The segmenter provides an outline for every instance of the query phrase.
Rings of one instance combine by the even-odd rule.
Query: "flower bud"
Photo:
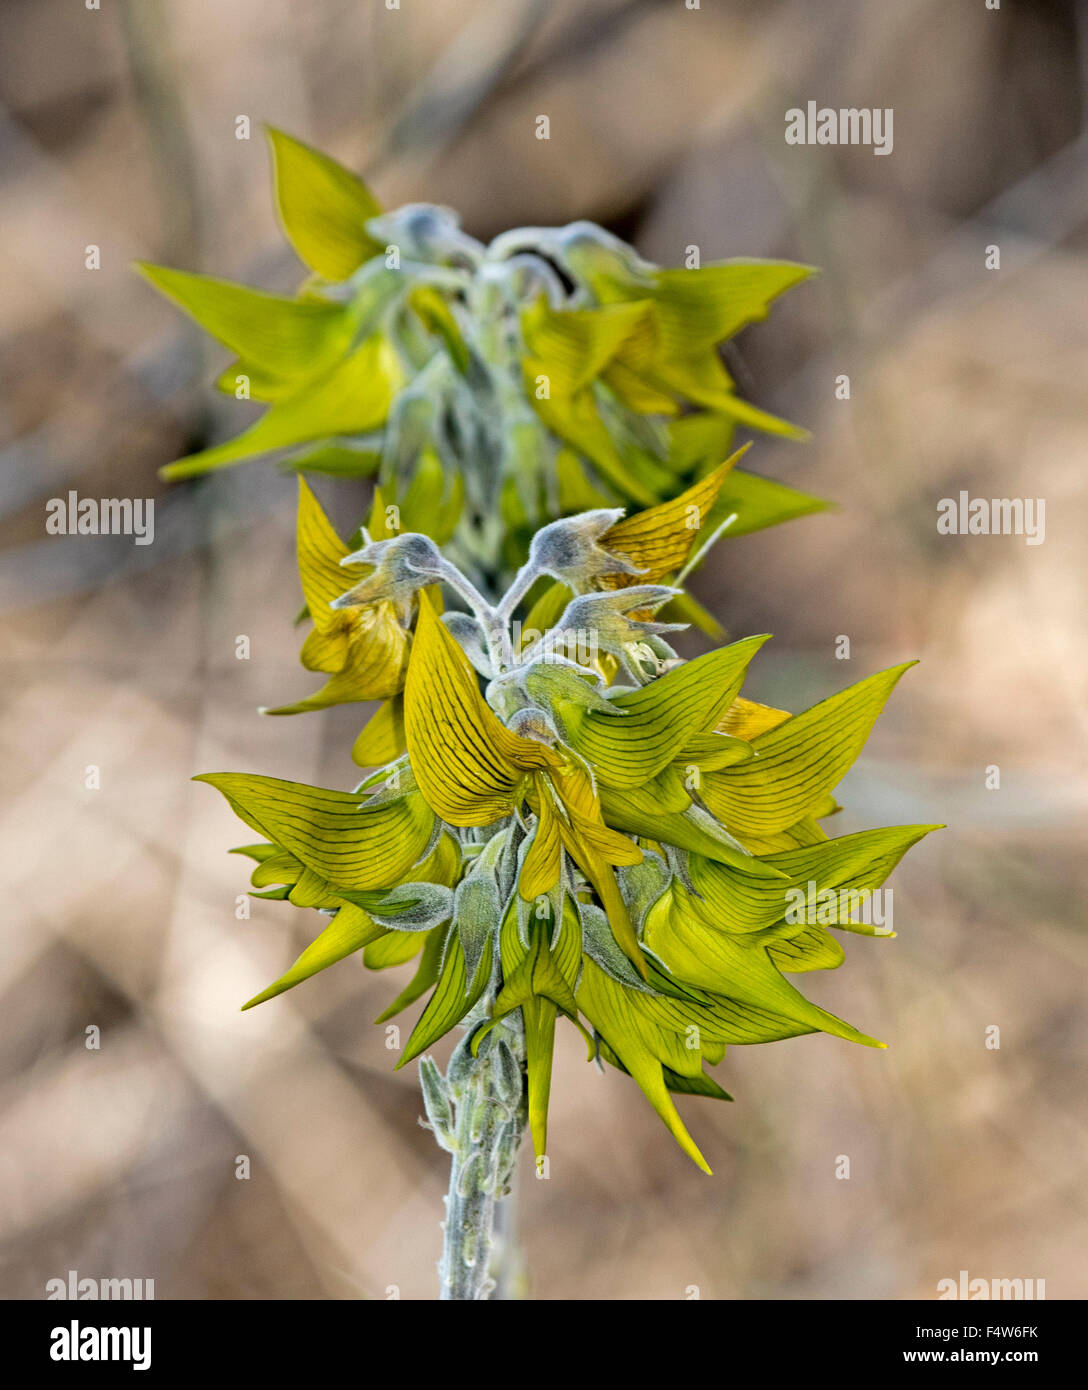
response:
[[[667,632],[683,630],[687,625],[663,623],[632,616],[636,613],[654,611],[681,591],[662,585],[638,585],[617,591],[576,596],[566,607],[556,627],[546,635],[545,642],[548,647],[568,645],[583,634],[600,650],[623,659],[630,645]]]
[[[544,572],[576,588],[585,586],[600,576],[614,574],[637,575],[643,573],[622,556],[611,552],[599,544],[599,540],[624,514],[622,509],[598,509],[556,521],[544,527],[534,535],[529,552],[530,563],[540,572]]]
[[[393,602],[402,612],[415,591],[443,578],[444,562],[432,540],[419,534],[407,533],[390,539],[370,543],[342,558],[341,565],[364,564],[373,566],[372,572],[356,586],[332,601],[330,607],[338,610],[384,601]]]

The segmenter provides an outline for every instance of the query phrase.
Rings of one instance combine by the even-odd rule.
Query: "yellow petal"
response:
[[[381,766],[398,758],[406,749],[404,729],[403,695],[397,695],[383,703],[358,735],[352,750],[352,759],[361,767]]]
[[[715,732],[731,735],[749,742],[758,735],[776,727],[791,717],[791,713],[739,697],[732,703],[716,726]]]
[[[625,587],[637,583],[654,583],[682,568],[694,544],[705,533],[703,529],[727,474],[746,450],[745,446],[691,487],[672,500],[623,519],[605,533],[600,542],[608,550],[622,554],[644,573],[636,576],[619,574],[607,576],[604,582],[611,588]]]
[[[449,825],[483,826],[510,814],[522,792],[525,773],[559,765],[559,756],[543,744],[518,737],[505,728],[480,694],[475,673],[462,651],[438,617],[428,596],[422,595],[405,690],[405,731],[410,760],[420,789],[429,806]]]
[[[342,638],[342,668],[316,693],[295,703],[266,710],[270,714],[290,714],[328,707],[335,704],[388,698],[397,694],[403,687],[406,672],[409,638],[399,622],[392,604],[383,602],[355,610],[342,610],[336,616],[349,618],[348,628]]]
[[[519,881],[519,893],[527,902],[551,891],[560,878],[562,844],[554,804],[542,778],[537,777],[537,825],[523,863]]]
[[[329,604],[351,586],[350,578],[339,562],[350,552],[338,536],[306,481],[300,477],[297,519],[297,549],[299,573],[304,596],[312,618],[318,631],[325,633],[339,630],[341,614],[330,609]]]

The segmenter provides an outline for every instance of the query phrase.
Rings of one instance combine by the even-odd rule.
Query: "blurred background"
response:
[[[268,120],[365,172],[383,202],[444,201],[483,239],[513,225],[595,219],[662,264],[739,255],[795,257],[824,269],[739,338],[729,364],[749,399],[812,428],[808,446],[757,438],[745,465],[841,503],[839,510],[720,546],[696,587],[734,635],[773,631],[746,693],[797,709],[891,662],[919,656],[841,792],[835,835],[876,824],[946,821],[894,874],[895,942],[848,938],[845,968],[804,981],[816,1001],[889,1042],[884,1054],[820,1036],[732,1052],[718,1074],[737,1102],[679,1101],[716,1175],[695,1171],[626,1077],[587,1068],[578,1037],[561,1032],[552,1102],[550,1181],[537,1181],[525,1154],[518,1214],[535,1299],[592,1299],[934,1298],[940,1278],[1045,1278],[1048,1298],[1088,1295],[1085,1021],[1085,469],[1088,440],[1088,7],[1066,0],[986,6],[983,0],[701,0],[399,0],[106,0],[6,0],[0,70],[2,377],[3,856],[7,889],[0,960],[0,1294],[39,1299],[53,1276],[154,1278],[158,1298],[433,1298],[446,1160],[420,1125],[417,1086],[371,1021],[406,980],[347,961],[258,1011],[237,1011],[315,935],[320,919],[262,901],[236,921],[238,822],[193,772],[230,768],[348,788],[358,708],[266,721],[254,711],[314,687],[295,659],[294,480],[264,463],[170,488],[156,480],[160,464],[239,429],[251,407],[217,397],[209,383],[225,360],[128,269],[138,257],[291,291],[303,273],[275,225],[260,121]],[[68,493],[156,498],[156,541],[45,535],[45,501]],[[808,102],[894,108],[894,151],[786,145],[784,112]],[[1046,498],[1046,540],[936,534],[937,501],[971,496]],[[322,498],[346,527],[359,519],[363,485],[316,480]],[[550,116],[551,141],[533,138],[537,115]]]

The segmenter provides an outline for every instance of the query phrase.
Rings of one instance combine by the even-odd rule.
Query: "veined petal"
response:
[[[647,944],[679,980],[759,1010],[765,1010],[797,1025],[797,1033],[820,1031],[870,1046],[885,1046],[810,1002],[786,980],[768,955],[766,944],[757,937],[736,936],[714,930],[692,912],[672,912],[661,902],[648,913],[645,930]]]
[[[528,356],[526,371],[534,377],[547,375],[552,396],[569,396],[589,385],[603,372],[620,348],[645,319],[650,307],[648,303],[625,303],[578,310],[552,310],[542,296],[522,314],[522,328]]]
[[[296,528],[298,567],[303,594],[310,616],[320,633],[342,632],[344,625],[340,616],[331,610],[330,605],[346,588],[346,575],[340,563],[349,552],[349,548],[343,544],[305,479],[300,476]]]
[[[535,800],[537,823],[522,865],[519,881],[519,894],[528,902],[550,891],[560,879],[562,844],[558,817],[549,791],[542,777],[536,779],[538,791]]]
[[[677,1069],[688,1069],[699,1054],[690,1050],[686,1058],[680,1037],[663,1029],[649,1014],[642,1002],[648,997],[624,988],[613,980],[591,960],[586,958],[577,995],[578,1006],[637,1083],[685,1153],[705,1172],[711,1174],[711,1169],[685,1128],[671,1099],[663,1074],[663,1057]]]
[[[361,179],[335,160],[275,128],[266,128],[273,155],[277,204],[284,229],[302,262],[329,281],[344,281],[364,262],[384,248],[366,232],[366,223],[382,211],[379,205]]]
[[[434,812],[452,826],[485,826],[513,812],[526,772],[558,766],[560,757],[545,745],[519,737],[505,728],[483,699],[469,661],[434,612],[428,598],[422,598],[405,689],[405,728],[410,760],[422,794]]]
[[[566,817],[557,821],[559,834],[565,848],[595,891],[608,918],[609,925],[617,942],[642,976],[646,979],[646,966],[635,929],[613,871],[613,866],[639,864],[642,858],[642,850],[628,837],[618,833],[603,822],[598,800],[594,795],[587,776],[578,769],[565,768],[560,776],[553,776],[552,782],[562,802]]]
[[[365,434],[385,422],[394,391],[401,385],[402,369],[391,347],[376,333],[323,375],[303,383],[290,395],[276,400],[255,424],[233,439],[174,462],[160,470],[160,476],[169,479],[191,477],[263,454],[331,436]]]
[[[269,715],[285,715],[323,708],[342,703],[388,698],[397,695],[404,685],[410,637],[397,619],[392,603],[381,602],[363,609],[343,611],[333,616],[347,619],[348,630],[344,642],[343,667],[320,690],[298,702],[265,710]]]
[[[743,681],[747,666],[768,636],[758,636],[718,649],[672,669],[635,692],[617,696],[610,701],[620,716],[606,715],[564,701],[560,713],[571,746],[591,763],[599,780],[616,789],[643,787],[679,755],[692,736],[714,725],[720,709],[730,704]]]
[[[348,902],[341,907],[331,923],[298,958],[290,969],[270,986],[243,1005],[243,1011],[275,997],[322,970],[360,949],[384,934],[385,929],[374,922],[364,910]]]
[[[785,291],[814,273],[814,267],[790,262],[739,258],[696,269],[666,269],[655,272],[655,303],[661,338],[661,357],[670,358],[697,348],[707,349],[737,333],[742,327],[766,317],[771,302]]]
[[[637,578],[622,574],[612,574],[602,577],[602,586],[612,588],[625,587],[635,582],[649,583],[658,582],[682,568],[696,542],[707,534],[703,527],[712,510],[726,476],[747,449],[747,445],[731,455],[725,462],[673,499],[618,522],[601,538],[601,544],[609,550],[622,554],[644,573]]]
[[[489,941],[486,945],[473,980],[467,981],[464,953],[455,931],[446,936],[445,954],[435,989],[406,1044],[404,1053],[394,1069],[399,1069],[413,1060],[465,1018],[482,996],[491,975],[493,948]]]
[[[704,776],[699,793],[707,808],[735,834],[768,835],[794,824],[838,783],[856,759],[892,689],[913,661],[878,673],[817,704],[810,709],[751,739],[756,755],[751,761]]]
[[[378,767],[394,761],[406,751],[403,706],[403,694],[398,694],[384,702],[360,732],[352,749],[352,760],[361,767]]]
[[[600,790],[602,813],[607,823],[629,834],[653,841],[657,841],[700,854],[719,862],[733,865],[752,875],[782,880],[783,874],[770,863],[746,853],[738,841],[716,825],[707,813],[701,822],[692,808],[685,812],[665,811],[651,789],[636,787],[618,791],[602,784]]]
[[[720,718],[715,728],[715,732],[743,739],[750,742],[759,735],[778,726],[793,717],[789,712],[738,697],[732,703]]]
[[[238,816],[269,839],[275,841],[336,888],[359,891],[394,887],[425,851],[432,835],[433,813],[417,792],[369,808],[359,796],[256,775],[222,773],[201,775],[193,780],[208,782],[222,792]]]

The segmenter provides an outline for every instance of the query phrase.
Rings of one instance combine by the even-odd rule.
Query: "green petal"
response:
[[[768,856],[762,863],[785,876],[776,881],[756,878],[735,866],[719,864],[695,854],[689,861],[690,880],[699,898],[690,898],[679,884],[669,890],[680,909],[690,902],[691,909],[720,931],[738,934],[756,933],[784,919],[799,887],[814,883],[817,889],[849,889],[859,892],[879,886],[907,851],[935,827],[914,825],[875,829]]]
[[[364,262],[385,249],[365,231],[365,224],[382,210],[364,182],[335,160],[275,128],[265,128],[273,154],[276,200],[285,233],[306,266],[329,281],[344,281]]]
[[[371,942],[385,930],[373,921],[364,910],[351,903],[340,908],[332,922],[298,958],[289,971],[243,1006],[243,1012],[280,994]]]
[[[422,949],[425,943],[425,934],[418,932],[403,932],[395,930],[388,930],[383,935],[366,945],[363,955],[364,963],[368,969],[377,970],[398,966],[414,958]]]
[[[522,314],[522,328],[528,355],[524,370],[534,379],[541,374],[548,376],[552,397],[568,397],[589,385],[601,374],[623,344],[645,320],[650,307],[648,303],[625,303],[580,310],[551,310],[543,296]]]
[[[653,490],[635,475],[631,456],[625,457],[617,447],[612,434],[600,416],[591,390],[585,389],[570,397],[538,398],[536,376],[540,373],[529,370],[533,364],[526,362],[525,366],[525,388],[530,401],[546,426],[592,463],[601,478],[616,489],[621,496],[648,507],[657,500]]]
[[[747,854],[722,832],[721,837],[712,834],[710,816],[703,825],[689,813],[664,811],[649,787],[637,787],[618,791],[601,784],[599,789],[602,812],[607,824],[626,833],[653,841],[658,841],[705,856],[720,863],[733,865],[752,875],[781,881],[783,874],[773,864]]]
[[[816,268],[798,263],[740,258],[698,269],[668,269],[657,271],[655,300],[662,355],[671,359],[697,348],[707,349],[733,336],[748,324],[765,318],[772,301],[788,289],[813,275]]]
[[[353,330],[348,306],[317,299],[292,299],[214,278],[138,261],[137,269],[158,289],[173,300],[201,326],[246,361],[281,379],[309,379],[330,367],[349,350]]]
[[[661,1028],[640,1004],[645,997],[619,985],[587,958],[577,996],[579,1006],[612,1051],[635,1080],[681,1147],[704,1172],[711,1173],[709,1166],[685,1128],[671,1099],[663,1074],[663,1061],[670,1064],[670,1069],[683,1071],[702,1065],[697,1048],[684,1057],[684,1046],[678,1035]]]
[[[328,436],[364,434],[384,423],[394,388],[399,385],[400,373],[391,349],[376,334],[325,375],[307,383],[294,394],[273,404],[254,425],[232,440],[170,464],[161,470],[161,477],[171,479],[193,476],[259,455]]]
[[[221,791],[242,820],[295,855],[301,862],[337,888],[359,891],[394,887],[424,852],[432,834],[433,816],[420,796],[411,794],[368,808],[359,796],[256,775],[223,773],[201,775],[193,780],[207,782]]]
[[[711,728],[740,689],[749,662],[768,637],[764,635],[749,638],[679,665],[635,692],[616,697],[610,703],[623,714],[617,718],[563,703],[561,714],[571,746],[591,763],[600,781],[618,790],[643,786],[675,759],[693,735]]]
[[[780,974],[759,938],[734,936],[712,928],[690,912],[671,912],[656,906],[646,917],[645,942],[680,981],[792,1022],[798,1032],[823,1031],[851,1041],[877,1047],[884,1045],[808,1001]]]
[[[438,979],[448,927],[438,927],[426,936],[418,968],[411,982],[377,1018],[374,1023],[380,1024],[395,1016],[423,995]]]
[[[822,926],[809,926],[798,935],[772,944],[767,947],[767,953],[778,970],[787,973],[801,973],[816,970],[837,969],[845,959],[845,952],[840,944]]]
[[[406,1044],[405,1051],[395,1069],[399,1069],[414,1059],[463,1020],[482,996],[491,975],[492,947],[487,945],[470,988],[467,983],[464,954],[455,932],[447,937],[445,956],[434,991]]]
[[[892,689],[914,662],[908,662],[871,676],[751,740],[756,756],[748,762],[705,776],[699,794],[709,810],[735,834],[769,835],[795,824],[822,797],[837,785],[856,759]]]
[[[710,525],[734,512],[737,518],[722,535],[728,540],[797,518],[827,510],[833,505],[829,502],[767,478],[735,468],[723,483]]]
[[[667,1068],[663,1068],[663,1077],[670,1092],[682,1094],[690,1094],[732,1102],[733,1097],[727,1092],[711,1077],[702,1071],[696,1076],[688,1076],[673,1072]]]

